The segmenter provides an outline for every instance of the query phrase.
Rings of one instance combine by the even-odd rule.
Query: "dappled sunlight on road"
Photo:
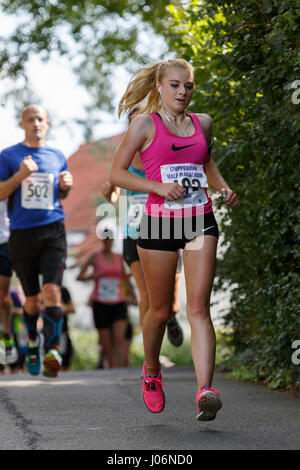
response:
[[[0,380],[0,388],[3,387],[32,387],[42,385],[52,385],[50,386],[56,385],[54,386],[63,385],[84,385],[85,381],[81,380],[77,380],[63,381],[59,380],[57,381],[52,379],[51,381],[47,380],[48,379],[42,380],[33,380],[31,379],[25,380],[21,379],[23,380],[16,380],[1,382]]]

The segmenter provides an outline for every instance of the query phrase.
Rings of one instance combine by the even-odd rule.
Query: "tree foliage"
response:
[[[233,288],[231,295],[231,308],[225,319],[227,326],[232,327],[234,352],[230,362],[237,367],[244,367],[258,377],[263,377],[274,386],[286,385],[300,379],[299,367],[291,363],[293,341],[300,339],[299,238],[300,233],[299,154],[300,105],[293,100],[292,82],[300,78],[300,2],[272,0],[197,1],[193,0],[188,9],[169,7],[174,19],[172,46],[177,49],[179,55],[193,62],[196,70],[197,90],[193,109],[211,114],[215,120],[214,155],[225,178],[242,199],[238,207],[227,212],[222,222],[226,254],[218,263],[218,289],[224,289],[229,283]]]
[[[18,89],[18,98],[23,94],[19,92],[27,85],[27,94],[24,92],[24,100],[30,94],[28,90],[29,85],[26,74],[26,66],[33,55],[37,55],[46,62],[54,52],[67,57],[73,65],[80,83],[86,87],[91,97],[94,109],[112,110],[112,88],[109,81],[117,65],[124,64],[130,70],[167,52],[164,41],[153,45],[146,37],[154,38],[153,30],[158,34],[168,27],[170,15],[167,14],[166,6],[170,1],[120,0],[2,0],[0,9],[8,17],[15,14],[16,25],[8,36],[0,36],[0,79],[9,78],[16,80],[22,78],[21,85]],[[17,85],[12,89],[15,93]]]

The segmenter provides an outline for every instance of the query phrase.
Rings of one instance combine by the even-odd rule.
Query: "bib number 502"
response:
[[[31,198],[32,197],[33,197],[42,198],[40,197],[47,198],[48,196],[48,189],[49,189],[47,184],[41,184],[43,185],[30,183],[28,186],[28,191],[27,196]]]

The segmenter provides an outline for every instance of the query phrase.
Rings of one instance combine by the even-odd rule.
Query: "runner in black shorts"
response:
[[[132,191],[126,191],[127,203],[127,222],[125,226],[123,242],[123,257],[131,271],[136,283],[139,292],[140,324],[142,325],[144,317],[148,309],[149,302],[146,285],[137,248],[137,240],[139,236],[139,225],[143,214],[144,208],[148,195],[147,193]],[[170,311],[170,317],[167,323],[167,335],[171,344],[178,348],[183,342],[183,331],[175,316],[180,308],[178,299],[179,295],[182,262],[181,251],[178,251],[179,256],[173,289],[173,300]],[[120,193],[119,188],[115,187],[108,182],[103,185],[102,194],[111,202],[116,202]],[[145,178],[145,174],[143,164],[138,153],[137,153],[134,158],[130,167],[129,171],[140,177]],[[134,107],[129,114],[129,124],[139,112],[139,107]]]
[[[126,355],[126,346],[125,339],[128,325],[127,320],[127,303],[137,304],[137,302],[133,288],[125,272],[123,260],[121,256],[111,251],[113,239],[112,241],[112,231],[106,231],[106,237],[103,241],[103,249],[96,253],[92,253],[83,264],[77,279],[84,281],[94,279],[94,288],[91,298],[95,328],[98,330],[101,353],[100,361],[107,360],[109,368],[124,366],[124,358]],[[93,266],[94,270],[92,274],[87,274],[88,268]]]
[[[198,421],[213,420],[222,405],[219,392],[211,387],[214,373],[216,339],[210,312],[210,299],[214,276],[218,233],[213,214],[212,202],[208,189],[209,184],[222,195],[225,204],[234,208],[239,202],[237,195],[231,189],[212,160],[209,151],[213,123],[211,117],[202,113],[188,113],[187,109],[192,99],[195,84],[193,67],[184,59],[170,59],[145,66],[134,74],[119,104],[119,115],[127,113],[137,105],[142,106],[142,112],[131,123],[115,153],[110,176],[111,183],[131,191],[145,191],[149,193],[142,221],[138,249],[149,295],[149,308],[143,322],[144,357],[142,397],[147,409],[153,413],[163,412],[165,402],[159,357],[173,291],[173,276],[176,270],[178,248],[184,248],[183,257],[186,286],[186,311],[191,330],[191,349],[197,382],[196,403]],[[145,170],[146,178],[141,178],[131,173],[130,166],[138,151]],[[146,226],[151,222],[151,230]],[[175,400],[172,409],[176,410]]]
[[[9,365],[16,363],[18,357],[17,350],[13,337],[11,334],[11,323],[12,319],[11,310],[11,304],[9,300],[9,289],[12,272],[11,261],[8,248],[9,228],[9,222],[6,211],[6,201],[1,201],[0,204],[0,321],[1,331],[0,340],[4,343],[5,351],[5,362]],[[5,365],[0,363],[0,371],[5,369]]]
[[[21,282],[26,298],[24,309],[24,316],[29,338],[26,365],[32,375],[39,374],[41,365],[40,354],[40,338],[36,331],[40,305],[40,290],[39,276],[42,275],[42,295],[45,307],[43,335],[45,352],[43,374],[49,376],[56,376],[61,366],[61,358],[58,351],[62,321],[60,286],[66,259],[66,235],[63,221],[65,217],[61,202],[68,194],[73,184],[72,176],[68,170],[66,159],[60,150],[44,145],[50,123],[45,110],[37,105],[30,105],[23,110],[20,126],[25,130],[25,138],[23,142],[3,150],[0,156],[0,200],[8,198],[8,212],[11,232],[9,242],[12,264]]]

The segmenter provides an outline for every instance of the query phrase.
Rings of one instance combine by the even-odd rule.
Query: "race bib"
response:
[[[128,226],[130,227],[137,228],[140,224],[144,210],[144,207],[147,201],[148,195],[146,194],[135,194],[137,195],[128,196]]]
[[[164,207],[168,209],[182,209],[201,206],[207,203],[208,201],[204,188],[208,187],[207,179],[202,165],[198,164],[191,164],[188,163],[184,164],[174,164],[161,166],[161,177],[163,183],[171,183],[175,182],[183,186],[185,191],[183,197],[174,201],[165,200]]]
[[[21,204],[23,208],[28,209],[37,209],[54,210],[54,174],[50,173],[40,173],[36,172],[38,173],[33,173],[24,180],[21,185]]]
[[[99,286],[98,297],[100,301],[118,301],[119,299],[119,295],[120,283],[119,279],[111,278],[104,278],[99,280]]]

